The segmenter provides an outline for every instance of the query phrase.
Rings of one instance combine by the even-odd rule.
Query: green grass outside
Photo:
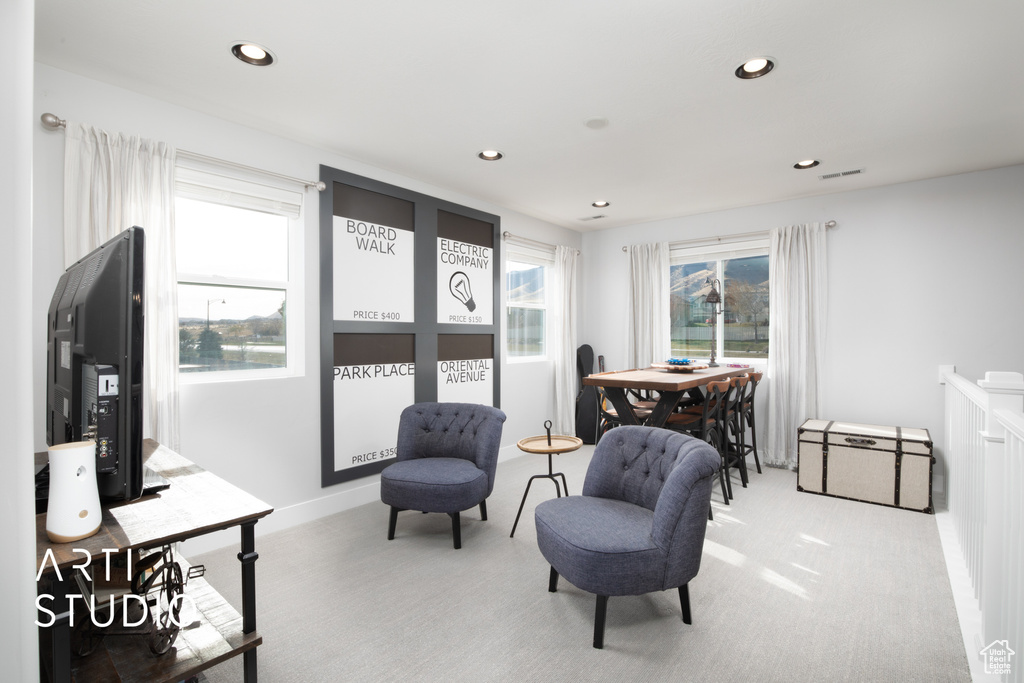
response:
[[[768,341],[737,341],[731,342],[727,341],[724,346],[724,353],[725,357],[742,358],[768,358]],[[676,357],[695,356],[701,357],[710,355],[711,344],[709,340],[695,340],[685,344],[682,340],[672,340],[672,355]]]

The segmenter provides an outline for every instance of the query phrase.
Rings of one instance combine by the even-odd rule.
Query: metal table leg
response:
[[[241,524],[241,551],[237,556],[242,566],[242,605],[243,633],[253,633],[256,629],[256,600],[255,577],[255,562],[258,558],[254,545],[254,528],[256,521]],[[256,648],[251,648],[243,654],[243,674],[245,683],[257,683],[258,679],[257,666]]]
[[[553,473],[552,453],[548,453],[548,473],[544,474],[531,476],[529,480],[518,510],[510,537],[513,537],[519,521],[531,486],[534,480],[541,478],[550,479],[555,484],[557,497],[561,497],[561,492],[563,485],[565,490],[565,496],[569,495],[567,482],[564,473]],[[559,485],[558,477],[561,477],[562,485]]]

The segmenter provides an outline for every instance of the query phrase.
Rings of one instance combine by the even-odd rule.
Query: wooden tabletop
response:
[[[144,441],[145,464],[170,481],[171,486],[167,489],[132,502],[102,506],[103,517],[100,530],[93,536],[70,543],[51,543],[45,531],[45,513],[36,515],[37,541],[37,568],[42,565],[47,550],[51,551],[60,569],[83,562],[83,554],[72,551],[76,548],[88,550],[94,558],[103,559],[103,550],[152,548],[259,519],[272,513],[272,507],[152,440]],[[46,570],[53,571],[52,561],[47,559]]]
[[[658,391],[681,391],[705,385],[710,382],[744,374],[754,371],[750,368],[742,368],[721,366],[716,368],[696,369],[692,372],[684,373],[652,368],[641,370],[615,371],[589,375],[581,380],[584,385]]]
[[[574,451],[578,449],[582,446],[582,439],[574,436],[554,435],[550,437],[551,442],[549,446],[547,435],[541,435],[524,438],[518,441],[517,446],[525,452],[541,454],[558,453],[564,453]]]

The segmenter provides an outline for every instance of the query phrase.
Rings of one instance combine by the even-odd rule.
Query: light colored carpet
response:
[[[546,472],[545,456],[525,456],[501,463],[485,523],[476,510],[462,514],[463,549],[453,550],[448,516],[401,512],[395,540],[386,541],[388,508],[374,503],[257,539],[258,629],[265,639],[258,652],[261,681],[790,681],[971,681],[934,516],[797,492],[795,472],[767,468],[742,490],[734,473],[735,500],[726,508],[716,485],[700,574],[689,584],[694,625],[683,625],[676,591],[609,599],[605,650],[591,648],[595,598],[561,579],[557,594],[547,592],[548,566],[536,547],[533,507],[554,494],[551,482],[536,480],[514,538],[508,537],[528,476]],[[207,566],[207,579],[235,606],[241,605],[236,548],[190,558]],[[579,494],[593,446],[556,458],[556,469],[566,472],[572,494]],[[206,672],[210,683],[241,681],[241,660],[235,659]]]

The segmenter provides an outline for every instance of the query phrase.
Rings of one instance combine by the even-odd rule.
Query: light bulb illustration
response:
[[[470,312],[474,311],[476,306],[472,293],[468,276],[463,271],[456,271],[450,279],[449,288],[452,295],[466,306]]]

